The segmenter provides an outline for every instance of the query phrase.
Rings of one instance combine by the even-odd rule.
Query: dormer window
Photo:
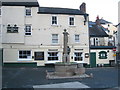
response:
[[[31,12],[31,8],[29,7],[27,7],[25,11],[27,17],[28,16],[32,16]]]
[[[57,16],[52,16],[52,25],[57,25]]]
[[[7,33],[18,33],[18,28],[16,24],[13,26],[12,27],[9,23],[7,26]]]

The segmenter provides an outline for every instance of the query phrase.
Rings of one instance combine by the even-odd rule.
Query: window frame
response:
[[[83,62],[84,60],[84,53],[80,51],[75,52],[73,53],[74,55],[74,61],[77,62]],[[81,60],[75,60],[76,57],[79,57],[83,59]],[[81,56],[76,56],[75,53],[81,53]]]
[[[25,27],[25,36],[31,36],[32,35],[32,26],[31,24],[26,24]],[[30,27],[30,30],[31,32],[29,32],[27,31],[27,27]],[[26,35],[26,33],[29,34],[30,33],[30,35]]]
[[[59,61],[59,52],[57,51],[48,51],[47,53],[48,56],[47,59],[48,62],[57,61]],[[50,56],[48,53],[57,53],[57,56]],[[58,58],[58,60],[49,60],[49,56],[51,58]]]
[[[80,35],[81,34],[76,34],[75,33],[74,38],[75,43],[80,43]],[[77,38],[78,39],[79,39],[77,42],[76,38],[77,37],[75,36],[79,36],[79,38]]]
[[[99,59],[107,59],[108,57],[106,56],[108,56],[106,51],[100,51],[99,54]],[[101,57],[101,55],[102,55],[102,56]],[[105,55],[105,56],[104,57],[104,55]]]
[[[56,15],[52,15],[51,18],[51,25],[58,25],[58,16]],[[57,23],[53,23],[53,16],[54,17],[56,17],[56,21],[55,19],[54,22],[55,22]]]
[[[32,15],[32,7],[25,7],[25,16],[33,16]],[[30,10],[30,15],[28,13],[27,15],[27,10]]]
[[[58,44],[59,42],[59,35],[57,34],[52,34],[52,44]],[[57,38],[53,38],[53,35],[57,35]],[[57,42],[53,42],[56,40],[57,40]]]
[[[69,20],[68,19],[69,26],[75,26],[75,17],[73,16],[69,16]],[[71,20],[70,19],[73,18],[73,21],[71,22]],[[74,23],[72,24],[74,25],[70,24],[71,23]]]
[[[31,61],[32,59],[32,51],[30,50],[19,50],[18,53],[18,61]],[[27,58],[20,58],[20,51],[24,52],[24,51],[28,52],[26,51],[30,51],[30,55],[28,59],[28,57],[26,54]],[[22,54],[23,54],[23,53],[22,52]],[[22,55],[21,54],[21,56],[22,56]]]

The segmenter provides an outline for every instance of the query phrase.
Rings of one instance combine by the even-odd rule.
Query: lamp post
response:
[[[68,63],[69,62],[68,57],[68,34],[69,36],[68,31],[67,33],[65,28],[63,33],[64,37],[64,42],[63,55],[63,61],[64,63]]]

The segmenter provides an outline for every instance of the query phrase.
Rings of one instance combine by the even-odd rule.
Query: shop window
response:
[[[99,59],[107,59],[107,52],[103,51],[99,52]]]
[[[36,52],[34,53],[35,55],[35,60],[44,60],[44,52]]]
[[[58,61],[58,52],[48,52],[48,61]]]
[[[83,53],[81,52],[75,52],[74,55],[74,61],[83,61]]]
[[[32,59],[31,55],[31,51],[29,50],[20,50],[19,53],[19,59],[22,60],[31,60]]]

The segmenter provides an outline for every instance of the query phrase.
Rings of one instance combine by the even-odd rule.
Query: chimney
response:
[[[100,22],[99,16],[97,16],[96,19],[96,25],[101,25]]]
[[[80,10],[84,13],[86,13],[86,3],[83,2],[80,6]]]

